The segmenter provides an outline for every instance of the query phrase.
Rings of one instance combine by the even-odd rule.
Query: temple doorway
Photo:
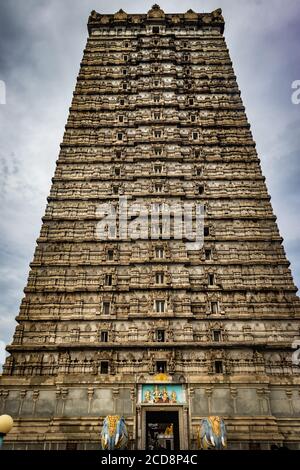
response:
[[[179,441],[179,422],[178,411],[169,411],[146,411],[146,450],[157,450],[161,449],[172,450],[180,450]]]

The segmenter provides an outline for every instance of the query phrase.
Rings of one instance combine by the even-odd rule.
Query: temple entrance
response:
[[[157,450],[161,449],[172,450],[180,450],[179,441],[179,424],[178,411],[165,411],[146,411],[146,449],[151,450]]]

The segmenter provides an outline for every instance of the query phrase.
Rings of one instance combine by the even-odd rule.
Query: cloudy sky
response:
[[[38,236],[58,152],[87,35],[86,23],[90,10],[112,14],[122,8],[128,12],[145,13],[155,1],[51,0],[0,0],[0,91],[6,84],[6,104],[0,104],[0,286],[1,293],[0,312],[0,364],[4,357],[4,345],[11,341],[19,306],[28,274],[28,266],[33,256],[35,241]],[[300,105],[291,103],[292,82],[300,79],[300,19],[300,0],[192,0],[168,1],[160,0],[160,6],[167,12],[184,12],[191,8],[198,12],[206,12],[221,7],[226,21],[225,34],[252,129],[276,215],[296,284],[300,287],[299,209],[300,195]]]

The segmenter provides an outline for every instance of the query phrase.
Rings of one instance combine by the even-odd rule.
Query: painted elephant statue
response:
[[[211,416],[201,420],[198,430],[197,434],[198,446],[200,449],[207,450],[211,449],[220,450],[226,448],[227,444],[227,438],[226,427],[224,422],[222,418],[218,416]]]
[[[122,450],[126,448],[128,443],[128,434],[124,418],[117,415],[111,415],[104,418],[101,434],[101,446],[103,450]]]

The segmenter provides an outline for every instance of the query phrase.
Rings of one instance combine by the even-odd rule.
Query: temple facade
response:
[[[88,36],[46,210],[19,313],[15,332],[0,381],[0,414],[10,414],[16,424],[4,442],[7,449],[100,449],[100,428],[106,415],[123,415],[129,431],[129,449],[196,449],[198,427],[201,419],[209,416],[221,416],[226,424],[229,449],[268,449],[274,444],[300,449],[300,368],[294,354],[300,331],[299,301],[274,214],[225,40],[223,12],[167,14],[156,4],[145,14],[128,14],[122,10],[110,15],[92,12],[88,21]],[[175,237],[172,213],[170,236],[166,235],[161,207],[203,207],[200,243],[192,243],[187,233]],[[135,227],[135,236],[129,236],[120,217],[113,221],[122,204],[127,216],[127,226]],[[157,215],[156,224],[149,217],[139,218],[136,210],[137,204]],[[106,225],[101,222],[110,212],[111,218]]]

